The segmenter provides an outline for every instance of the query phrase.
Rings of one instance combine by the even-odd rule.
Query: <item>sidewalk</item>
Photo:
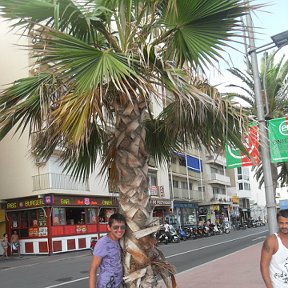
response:
[[[257,243],[257,244],[215,260],[188,270],[182,272],[176,275],[177,284],[177,288],[191,288],[195,287],[200,288],[205,288],[209,287],[218,288],[241,288],[245,287],[252,288],[265,288],[260,271],[260,256],[262,243]],[[14,256],[4,259],[1,256],[0,263],[0,270],[30,264],[34,265],[40,262],[60,260],[64,258],[77,257],[81,257],[89,255],[87,251],[80,251],[78,252],[68,253],[50,256],[24,256],[20,258],[18,256]],[[164,288],[164,284],[159,284],[158,288]]]
[[[245,287],[254,288],[258,288],[265,287],[260,271],[260,257],[262,242],[249,247],[202,265],[180,273],[176,275],[177,285],[178,288],[187,288],[191,287],[204,288],[210,287],[217,288],[241,288]]]

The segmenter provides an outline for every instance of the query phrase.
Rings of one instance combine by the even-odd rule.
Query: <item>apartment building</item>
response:
[[[107,220],[110,215],[118,209],[118,194],[116,189],[108,185],[108,178],[98,176],[100,168],[96,166],[94,173],[84,182],[72,180],[69,175],[63,173],[58,161],[57,150],[48,161],[44,162],[33,153],[33,136],[29,139],[28,131],[24,131],[23,135],[19,138],[19,131],[15,131],[15,136],[11,132],[0,144],[0,179],[1,183],[0,192],[1,210],[0,217],[1,233],[7,232],[10,236],[15,229],[20,236],[21,254],[50,254],[85,249],[89,247],[91,237],[99,237],[105,233]],[[231,178],[226,175],[224,155],[212,155],[204,150],[192,148],[188,151],[179,151],[168,165],[149,162],[149,187],[147,192],[151,197],[151,203],[154,209],[154,216],[163,221],[167,217],[177,225],[194,225],[209,219],[213,222],[229,219],[237,203],[232,203],[232,195],[228,189],[231,185]],[[24,39],[7,32],[9,28],[1,23],[0,31],[2,42],[0,48],[1,68],[5,73],[0,73],[0,81],[1,89],[16,79],[28,76],[29,72],[29,56],[27,51],[19,49],[15,44],[26,44]],[[157,103],[153,103],[153,113],[159,113],[161,106]]]

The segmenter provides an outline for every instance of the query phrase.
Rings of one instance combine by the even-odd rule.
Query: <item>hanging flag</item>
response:
[[[244,139],[244,143],[243,143],[251,158],[251,159],[241,152],[238,148],[234,147],[232,147],[226,144],[225,151],[226,149],[226,169],[230,169],[245,166],[253,166],[258,165],[260,161],[259,158],[259,152],[258,148],[259,144],[258,137],[258,127],[253,123],[254,124],[250,124],[249,131],[249,135],[245,136]]]
[[[271,162],[275,163],[278,162],[288,162],[288,117],[282,117],[284,118],[280,118],[269,120],[268,123],[268,132],[270,143],[270,148]]]

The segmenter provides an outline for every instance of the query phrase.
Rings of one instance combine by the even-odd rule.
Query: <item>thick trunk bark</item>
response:
[[[152,233],[158,228],[153,225],[153,210],[150,204],[150,198],[148,194],[148,171],[147,154],[145,150],[145,130],[143,125],[145,114],[146,103],[135,98],[132,103],[131,99],[122,99],[121,103],[117,103],[115,106],[116,119],[115,132],[117,143],[115,149],[115,167],[118,180],[117,185],[120,191],[119,200],[120,211],[125,215],[128,226],[125,236],[124,243],[122,243],[124,254],[124,266],[126,283],[127,287],[157,287],[157,277],[166,269],[160,269],[166,266],[169,267],[160,253],[155,246],[155,241]],[[163,275],[167,275],[167,271]]]

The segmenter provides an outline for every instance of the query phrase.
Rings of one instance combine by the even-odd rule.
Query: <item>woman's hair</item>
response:
[[[286,209],[278,211],[277,216],[277,220],[281,215],[281,217],[288,218],[288,209]]]
[[[111,227],[114,220],[120,222],[124,222],[126,225],[126,220],[124,216],[122,214],[118,213],[115,213],[111,215],[108,221],[108,225]]]

